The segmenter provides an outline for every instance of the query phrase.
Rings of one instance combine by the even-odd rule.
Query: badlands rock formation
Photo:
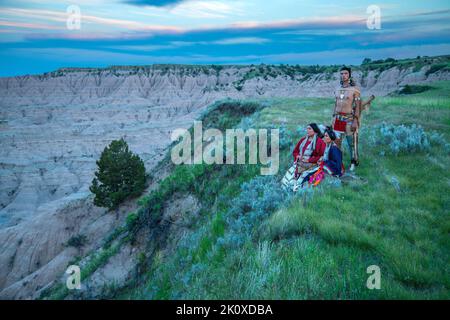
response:
[[[36,293],[62,273],[71,259],[84,253],[64,245],[70,237],[82,233],[88,237],[89,243],[86,250],[95,248],[103,237],[121,221],[103,209],[92,206],[92,197],[88,189],[96,168],[96,161],[104,147],[114,139],[124,137],[132,150],[143,158],[148,172],[160,160],[170,141],[170,132],[176,128],[191,126],[194,119],[211,103],[224,98],[291,97],[329,97],[338,81],[335,73],[303,74],[285,74],[280,67],[264,66],[269,76],[256,73],[253,66],[180,66],[157,65],[145,67],[114,67],[102,69],[64,69],[41,75],[0,78],[0,244],[0,298],[36,298]],[[364,97],[370,94],[385,95],[406,84],[424,83],[450,78],[449,72],[439,72],[426,75],[429,65],[420,70],[392,68],[384,71],[356,72],[354,76],[362,86]],[[122,218],[128,212],[124,208],[118,218]]]

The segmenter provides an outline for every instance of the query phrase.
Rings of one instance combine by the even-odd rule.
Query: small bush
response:
[[[250,117],[244,117],[241,122],[238,126],[239,129],[247,130],[250,129],[254,129],[255,127],[255,125],[253,119]]]
[[[421,93],[427,91],[428,91],[435,88],[434,87],[425,85],[405,85],[399,92],[399,94],[403,94],[404,95]]]
[[[279,145],[280,149],[286,149],[290,147],[294,148],[293,147],[293,138],[294,140],[292,133],[288,130],[284,124],[279,127]]]
[[[128,230],[133,230],[136,225],[138,221],[138,215],[135,213],[131,213],[127,216],[126,221],[126,226]]]
[[[240,195],[234,201],[233,205],[226,216],[225,220],[228,225],[228,231],[223,238],[218,240],[218,245],[236,246],[240,246],[248,239],[252,237],[254,228],[264,219],[274,211],[290,199],[291,194],[285,191],[277,179],[273,176],[258,176],[250,181],[242,185]]]
[[[72,236],[67,242],[67,246],[75,247],[76,248],[80,248],[86,245],[87,241],[87,237],[85,235],[79,234],[80,235]]]
[[[420,125],[414,124],[410,126],[388,124],[383,122],[382,124],[374,127],[370,131],[369,139],[371,144],[382,146],[382,150],[379,154],[384,155],[387,148],[391,152],[396,155],[403,153],[428,151],[430,148],[430,141],[428,135]]]

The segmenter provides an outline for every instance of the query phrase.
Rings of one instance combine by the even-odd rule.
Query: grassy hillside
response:
[[[293,196],[281,190],[280,181],[291,161],[291,150],[304,131],[305,125],[311,122],[330,123],[333,100],[320,98],[278,99],[249,102],[228,102],[215,104],[204,116],[204,126],[224,129],[236,126],[244,128],[281,127],[280,154],[280,169],[277,176],[260,177],[260,165],[198,165],[170,166],[171,174],[161,182],[158,188],[140,200],[141,208],[130,216],[128,224],[114,235],[127,231],[129,241],[139,229],[153,227],[168,200],[191,193],[199,200],[200,215],[178,233],[169,235],[151,253],[143,251],[140,272],[127,286],[107,291],[106,298],[145,299],[411,299],[450,299],[449,257],[450,207],[449,195],[450,174],[447,168],[450,150],[450,82],[438,82],[421,93],[377,98],[368,112],[364,114],[361,136],[361,164],[356,171],[361,180],[337,183],[331,181]],[[366,286],[367,277],[366,268],[377,264],[381,269],[381,290],[369,290]],[[344,155],[345,165],[349,162],[348,155]]]

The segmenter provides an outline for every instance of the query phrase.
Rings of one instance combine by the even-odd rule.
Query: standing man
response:
[[[333,115],[333,120],[332,127],[334,131],[339,133],[339,138],[336,142],[341,149],[343,139],[345,138],[348,148],[351,160],[350,171],[354,171],[355,167],[359,164],[358,153],[358,133],[361,110],[361,98],[360,89],[356,85],[351,77],[351,68],[343,66],[340,70],[340,86],[335,91],[335,105]]]

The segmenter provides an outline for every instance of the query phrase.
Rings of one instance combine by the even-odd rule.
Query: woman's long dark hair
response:
[[[329,125],[328,127],[327,125],[325,132],[326,133],[327,133],[331,140],[334,141],[335,141],[337,137],[336,138],[336,134]]]
[[[323,135],[320,129],[316,123],[311,123],[307,126],[310,126],[317,135],[318,137],[323,138]]]

